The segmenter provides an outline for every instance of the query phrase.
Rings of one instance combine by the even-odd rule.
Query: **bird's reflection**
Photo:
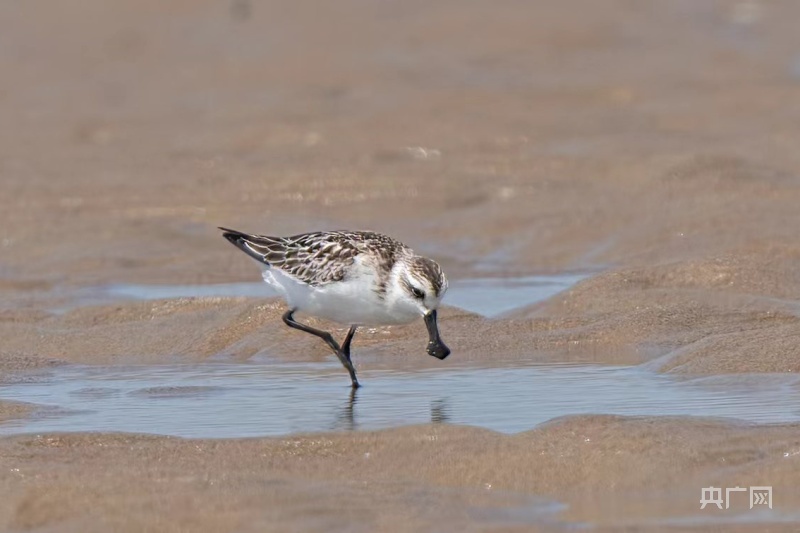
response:
[[[359,429],[357,417],[358,396],[362,388],[350,390],[345,401],[342,402],[336,409],[332,426],[332,430],[341,431],[353,431]],[[436,424],[449,423],[451,420],[451,410],[449,404],[449,398],[439,398],[430,402],[430,422]],[[406,420],[394,420],[392,426],[397,426],[422,422],[412,415]],[[377,410],[382,407],[374,402],[367,402],[366,406],[362,405],[360,409],[373,409]],[[372,413],[368,418],[374,419],[377,413]]]
[[[352,431],[356,429],[355,414],[355,408],[359,388],[351,388],[346,401],[337,410],[334,426],[334,430],[341,430]]]
[[[442,398],[435,400],[431,403],[431,423],[445,423],[449,422],[450,416],[446,398]]]

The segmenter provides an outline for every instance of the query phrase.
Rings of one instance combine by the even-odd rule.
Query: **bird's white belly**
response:
[[[406,324],[420,317],[420,313],[415,310],[403,309],[391,305],[374,291],[371,284],[362,279],[336,282],[319,287],[313,287],[293,279],[274,268],[266,267],[263,271],[263,279],[282,294],[290,307],[313,316],[348,325],[377,325]]]

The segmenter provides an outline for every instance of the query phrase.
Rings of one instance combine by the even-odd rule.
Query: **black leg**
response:
[[[351,343],[358,326],[352,324],[341,346],[341,353],[346,359],[348,364],[345,364],[345,368],[349,369],[353,368],[350,355],[350,349]],[[352,385],[354,390],[360,386],[355,376],[354,369],[351,373]]]
[[[341,349],[337,342],[333,338],[330,333],[296,322],[293,317],[294,309],[291,309],[285,313],[282,318],[285,324],[293,328],[309,333],[318,337],[325,341],[334,352],[339,352]]]
[[[349,351],[350,343],[355,332],[356,327],[352,326],[345,340],[345,345],[347,350],[346,354],[329,332],[324,331],[296,322],[293,317],[294,309],[290,309],[283,315],[282,319],[287,326],[312,334],[324,340],[337,356],[342,364],[348,371],[350,375],[353,389],[360,386],[358,382],[354,368],[350,359]]]
[[[346,355],[349,360],[350,358],[350,345],[353,337],[356,331],[358,326],[354,325],[350,327],[350,328],[341,347],[342,352]]]

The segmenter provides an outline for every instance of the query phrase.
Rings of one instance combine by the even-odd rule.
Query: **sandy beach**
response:
[[[332,357],[318,340],[284,327],[280,299],[237,296],[126,298],[98,294],[108,286],[200,286],[258,281],[258,268],[220,237],[217,225],[279,236],[321,229],[368,228],[395,236],[439,262],[452,280],[581,274],[584,278],[561,293],[493,318],[449,305],[440,312],[440,328],[453,353],[443,364],[425,355],[423,323],[364,331],[355,342],[354,359],[360,374],[548,363],[628,367],[677,380],[704,377],[784,382],[800,370],[800,48],[796,28],[800,5],[789,1],[563,2],[254,2],[73,0],[0,4],[0,387],[35,381],[64,369],[252,362],[325,364]],[[222,439],[91,431],[10,434],[0,437],[0,531],[549,531],[588,526],[592,531],[796,531],[800,520],[800,414],[789,408],[781,423],[763,424],[698,416],[619,416],[601,412],[561,417],[514,434],[436,421],[400,427]],[[749,509],[743,493],[732,510],[700,509],[701,487],[772,486],[773,509]],[[0,401],[0,427],[47,415],[54,408],[8,397]]]

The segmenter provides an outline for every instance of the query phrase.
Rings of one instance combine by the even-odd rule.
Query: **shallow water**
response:
[[[3,386],[0,398],[57,407],[30,418],[0,425],[0,434],[63,431],[117,431],[214,438],[282,435],[333,430],[368,430],[430,422],[474,425],[506,433],[525,431],[556,417],[581,414],[656,415],[681,415],[735,418],[749,422],[770,423],[800,420],[800,389],[797,378],[781,376],[688,379],[657,374],[633,367],[553,364],[489,367],[456,367],[410,372],[377,370],[360,372],[364,387],[351,395],[347,376],[333,356],[329,362],[289,364],[263,363],[207,363],[196,365],[121,367],[62,367],[36,381]]]
[[[562,275],[532,276],[505,278],[483,278],[452,280],[443,303],[489,317],[496,317],[510,311],[542,301],[568,288],[587,276],[580,274],[563,274]],[[78,305],[96,304],[127,299],[147,300],[192,297],[247,297],[262,298],[278,296],[276,292],[263,282],[247,282],[209,285],[154,285],[118,284],[84,289],[74,301]]]

